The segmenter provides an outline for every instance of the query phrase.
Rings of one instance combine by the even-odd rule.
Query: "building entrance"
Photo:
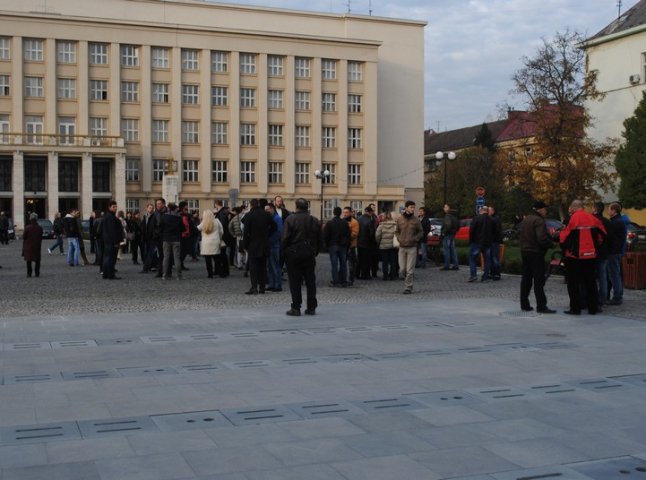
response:
[[[28,224],[29,217],[31,213],[36,213],[38,216],[38,218],[47,218],[47,202],[46,198],[30,197],[25,198],[24,213],[25,211],[24,225]]]

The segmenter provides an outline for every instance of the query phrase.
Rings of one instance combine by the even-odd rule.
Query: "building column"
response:
[[[292,54],[286,57],[285,66],[285,88],[284,99],[285,115],[284,138],[284,144],[285,154],[283,168],[283,176],[287,174],[288,165],[295,165],[296,153],[296,141],[295,137],[296,127],[295,98],[295,93],[296,89],[295,82],[295,58]],[[292,171],[292,182],[288,182],[286,175],[283,180],[285,187],[284,193],[292,197],[294,193],[294,180]]]
[[[364,101],[362,102],[364,125],[362,140],[363,148],[363,157],[362,180],[364,187],[364,193],[376,197],[379,177],[378,126],[377,114],[378,94],[377,86],[378,70],[376,62],[366,62],[364,76]],[[395,159],[389,159],[386,161],[395,161]]]
[[[24,110],[24,97],[22,92],[24,92],[23,75],[23,48],[22,37],[15,36],[10,40],[16,54],[12,55],[11,65],[12,73],[11,79],[12,107],[10,129],[11,132],[23,132],[25,129],[23,114]],[[24,135],[20,141],[25,142]]]
[[[80,209],[82,218],[88,218],[93,208],[92,171],[92,154],[87,152],[82,154],[81,165],[81,196]]]
[[[141,157],[139,160],[139,166],[141,174],[140,181],[143,193],[148,197],[152,189],[152,84],[151,47],[147,45],[140,46],[140,66],[141,70],[140,93],[140,102],[141,110],[139,134],[140,135]]]
[[[48,193],[47,211],[48,218],[54,218],[55,213],[58,211],[59,203],[59,182],[58,159],[58,153],[49,151],[48,155],[47,178],[47,195]]]
[[[108,95],[110,106],[110,120],[109,135],[114,136],[121,136],[121,114],[120,91],[120,69],[120,47],[119,43],[112,43],[110,46],[110,68],[109,91]]]
[[[125,167],[126,157],[125,153],[115,154],[114,169],[114,173],[113,177],[114,179],[113,198],[119,206],[119,209],[125,210],[126,202],[126,184],[125,175],[121,174],[121,172],[125,172]]]
[[[347,60],[340,60],[337,75],[338,86],[337,97],[338,132],[337,133],[337,182],[339,195],[347,196],[348,190],[348,167],[347,169],[349,155],[348,140],[348,85]]]
[[[78,46],[78,54],[77,58],[78,64],[78,77],[77,87],[78,107],[77,134],[85,135],[89,135],[89,70],[88,45],[88,41],[79,41]]]
[[[24,208],[25,204],[24,193],[24,154],[20,151],[16,151],[13,155],[12,191],[13,191],[13,221],[24,228]]]
[[[258,86],[256,92],[257,110],[258,114],[257,121],[256,137],[257,149],[256,180],[258,191],[261,196],[266,196],[268,184],[268,114],[267,91],[268,87],[267,54],[258,54],[257,70]]]
[[[228,163],[230,189],[240,189],[240,75],[239,52],[231,52],[230,59],[229,109],[230,113],[229,135],[230,155]]]
[[[45,101],[46,107],[43,133],[48,134],[58,134],[57,115],[57,87],[56,64],[57,60],[56,47],[56,40],[52,38],[45,39],[44,49],[46,74],[45,75],[44,83]],[[46,137],[44,140],[45,144],[50,141]]]
[[[310,174],[312,178],[312,193],[316,195],[316,200],[315,204],[320,206],[320,193],[323,188],[323,182],[314,178],[314,171],[318,170],[322,170],[322,158],[323,154],[322,139],[322,72],[321,68],[322,60],[318,57],[313,59],[311,67],[312,89],[310,103],[312,119],[311,126],[311,140],[312,157],[310,169]],[[291,182],[295,182],[295,165],[292,165],[292,171],[290,172]]]
[[[182,68],[181,47],[173,47],[171,50],[171,83],[170,88],[171,114],[170,131],[169,131],[171,146],[171,154],[173,158],[177,163],[177,169],[175,173],[178,177],[178,193],[181,197],[182,185],[182,174],[183,168],[182,159]]]
[[[200,151],[199,174],[201,191],[206,194],[210,194],[212,189],[211,160],[212,155],[211,140],[211,123],[212,119],[211,92],[211,51],[204,48],[201,52],[201,64],[200,81],[201,97],[200,102],[201,106],[200,133]]]

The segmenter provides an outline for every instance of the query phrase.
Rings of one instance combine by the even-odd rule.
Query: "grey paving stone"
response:
[[[436,448],[448,448],[466,446],[473,446],[486,444],[500,440],[499,438],[482,428],[482,424],[462,424],[448,426],[431,428],[413,431],[412,433],[430,444]]]
[[[365,431],[343,418],[321,418],[317,419],[294,422],[287,422],[279,424],[279,428],[283,429],[295,438],[304,439],[342,437],[352,435],[356,435],[365,433]]]
[[[341,439],[352,450],[356,451],[366,457],[376,457],[406,454],[435,449],[431,444],[408,432],[404,431],[387,432],[373,433],[361,435],[354,435]]]
[[[367,432],[386,432],[400,430],[421,430],[430,428],[431,425],[413,414],[412,412],[404,411],[400,412],[382,413],[377,414],[361,415],[353,417],[349,417],[346,419]]]
[[[282,425],[278,424],[273,424],[251,425],[235,427],[225,427],[203,431],[204,433],[214,440],[217,446],[222,448],[233,447],[241,447],[257,445],[273,442],[286,442],[296,440],[294,436],[282,427],[288,423]]]
[[[47,453],[45,443],[39,443],[41,444],[9,446],[0,446],[0,465],[4,468],[22,467],[47,464]]]
[[[209,449],[197,451],[185,452],[181,454],[186,461],[198,476],[255,471],[262,471],[280,468],[284,466],[272,455],[267,450],[260,446],[251,446],[249,447],[229,448]]]
[[[129,444],[126,437],[109,437],[105,438],[98,438],[78,440],[70,440],[62,442],[45,443],[47,454],[47,463],[53,464],[94,461],[100,459],[112,459],[127,456],[133,456],[135,453]]]
[[[165,454],[125,457],[114,459],[105,459],[95,461],[96,469],[99,473],[101,480],[173,480],[192,477],[194,473],[186,462],[180,455],[166,452]]]
[[[557,464],[564,464],[573,462],[589,460],[587,455],[576,450],[574,445],[571,447],[551,439],[535,439],[529,440],[500,443],[493,443],[485,445],[486,449],[516,464],[526,468]]]
[[[178,452],[216,448],[215,442],[202,431],[198,430],[192,430],[190,431],[179,431],[137,434],[127,435],[126,440],[136,455],[148,455],[169,452]]]
[[[82,421],[78,422],[78,426],[84,438],[91,438],[102,437],[110,435],[123,435],[142,432],[159,431],[154,422],[148,417],[127,417],[125,418],[103,419]]]
[[[177,431],[193,429],[202,429],[226,426],[231,426],[231,422],[217,410],[203,411],[184,413],[160,415],[151,416],[151,418],[161,431]]]
[[[16,445],[58,441],[73,439],[80,439],[81,437],[78,426],[76,422],[60,422],[54,423],[14,426],[0,428],[0,443],[6,445]]]
[[[12,468],[2,468],[3,479],[20,480],[51,480],[55,479],[76,480],[106,480],[98,474],[98,470],[94,462],[81,462],[79,463],[68,463],[56,465],[48,465]]]
[[[520,466],[509,461],[479,446],[471,446],[456,448],[435,450],[431,451],[416,453],[408,455],[414,460],[422,464],[441,477],[454,477],[483,474],[518,469]]]
[[[538,438],[551,438],[566,433],[562,430],[551,425],[545,424],[533,419],[513,419],[511,420],[505,420],[494,422],[488,422],[479,424],[479,428],[505,440],[514,441],[528,440]]]
[[[559,480],[590,480],[590,477],[585,476],[566,467],[556,465],[558,466],[552,466],[500,473],[495,473],[488,477],[497,480],[516,480],[520,479],[537,480],[557,478]]]
[[[420,463],[406,456],[392,456],[377,458],[364,459],[347,462],[337,462],[330,465],[349,480],[391,480],[397,478],[435,480],[442,478]]]
[[[347,477],[342,476],[330,466],[326,465],[306,465],[304,466],[299,466],[274,470],[259,471],[246,473],[245,478],[249,480],[301,480],[305,479],[310,480],[347,480]]]
[[[417,410],[410,412],[414,415],[434,426],[443,426],[483,422],[493,421],[494,418],[465,406],[452,406],[454,407],[430,408],[422,410]]]
[[[335,439],[315,439],[311,440],[303,440],[295,442],[277,443],[271,443],[264,445],[265,449],[287,466],[320,463],[329,463],[335,461],[351,460],[355,459],[362,458],[360,454],[349,449],[346,446],[341,440]]]
[[[622,458],[609,459],[591,462],[575,465],[568,465],[573,470],[587,476],[594,480],[619,480],[638,475],[642,477],[646,475],[646,461],[632,457],[620,457]]]

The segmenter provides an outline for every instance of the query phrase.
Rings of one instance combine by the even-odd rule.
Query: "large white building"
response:
[[[9,211],[19,225],[30,210],[44,217],[77,205],[85,217],[114,197],[123,209],[138,209],[162,193],[162,177],[174,168],[179,176],[179,196],[196,208],[211,208],[214,198],[238,203],[253,197],[281,194],[288,201],[300,196],[310,199],[316,213],[323,197],[327,216],[335,204],[362,206],[372,201],[394,208],[408,198],[423,202],[423,39],[425,22],[354,15],[340,15],[239,6],[191,0],[4,0],[0,5],[0,209]],[[324,181],[315,177],[315,170],[332,172]]]

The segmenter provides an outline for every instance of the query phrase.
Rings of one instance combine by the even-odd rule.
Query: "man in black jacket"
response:
[[[248,256],[248,261],[250,273],[251,289],[244,293],[249,295],[258,294],[264,294],[267,281],[267,260],[270,248],[269,237],[276,229],[276,225],[269,213],[262,208],[258,199],[252,199],[250,203],[251,209],[242,220],[244,226],[243,235],[243,244]]]
[[[165,273],[163,269],[163,242],[160,233],[161,218],[167,211],[165,198],[158,198],[155,202],[155,210],[153,214],[153,229],[154,233],[153,238],[157,252],[157,277],[162,277]]]
[[[117,208],[117,202],[112,200],[108,204],[108,210],[101,220],[99,228],[100,237],[103,245],[103,262],[102,273],[103,279],[107,279],[112,280],[121,278],[115,276],[115,266],[117,258],[117,252],[120,243],[124,240],[123,231],[123,227],[120,221],[116,216]]]
[[[348,222],[341,219],[342,208],[336,206],[333,211],[334,216],[332,220],[328,221],[325,225],[323,233],[325,242],[327,246],[331,263],[332,275],[331,287],[347,287],[347,254],[350,243],[350,230]]]
[[[623,281],[621,273],[621,259],[623,255],[626,242],[627,229],[621,215],[622,207],[618,202],[614,202],[609,206],[610,222],[610,229],[608,233],[608,271],[612,287],[613,297],[605,303],[608,305],[621,305],[623,300]]]
[[[469,282],[477,281],[477,263],[481,253],[484,258],[484,270],[481,281],[485,282],[489,280],[490,270],[490,251],[494,238],[494,224],[488,213],[488,206],[481,206],[479,213],[472,221],[470,225],[469,237],[470,253],[470,273]]]
[[[377,225],[376,216],[372,208],[369,206],[364,209],[364,214],[357,219],[359,223],[358,250],[359,273],[356,278],[370,281],[373,277],[372,267],[373,257],[377,252],[378,248],[375,237]]]
[[[143,267],[140,273],[149,273],[154,262],[156,248],[155,241],[155,226],[154,205],[149,203],[146,207],[146,212],[141,221],[142,243],[143,249],[142,253]]]
[[[501,279],[500,260],[500,245],[503,243],[502,238],[502,223],[500,218],[496,214],[495,208],[489,205],[489,216],[493,223],[493,242],[490,251],[490,265],[491,279],[497,281]]]
[[[455,246],[455,236],[459,228],[459,222],[457,217],[449,204],[445,204],[443,208],[445,215],[442,224],[441,230],[443,249],[444,265],[440,270],[446,271],[451,270],[458,270],[459,268],[458,258]]]
[[[545,254],[553,245],[545,223],[545,217],[547,210],[547,205],[541,201],[534,203],[532,212],[523,219],[520,228],[520,246],[522,261],[522,276],[520,290],[520,304],[523,311],[533,311],[529,301],[529,295],[533,283],[538,313],[552,314],[556,311],[547,307],[547,299],[544,291],[545,279]]]
[[[169,278],[171,270],[171,260],[173,260],[176,271],[177,278],[182,279],[181,250],[181,244],[182,234],[185,230],[183,220],[177,205],[173,203],[169,203],[167,212],[162,215],[159,226],[159,234],[163,244],[163,256],[162,277],[165,280]]]
[[[597,249],[596,268],[598,292],[598,304],[600,308],[606,303],[608,295],[608,269],[609,239],[607,236]],[[611,223],[603,214],[606,205],[602,202],[595,202],[593,205],[593,215],[601,221],[609,236],[610,235]]]
[[[307,293],[307,308],[304,312],[309,315],[314,315],[317,306],[315,269],[316,265],[315,258],[320,249],[321,242],[320,221],[308,213],[308,202],[304,199],[300,198],[296,200],[296,212],[289,215],[285,221],[281,246],[286,262],[292,301],[290,310],[285,313],[291,316],[301,316],[302,295],[301,288],[304,279]]]

